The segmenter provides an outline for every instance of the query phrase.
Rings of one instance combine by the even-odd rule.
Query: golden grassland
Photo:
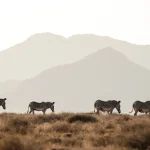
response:
[[[150,150],[150,115],[136,116],[137,117],[126,115],[108,115],[86,114],[63,113],[57,114],[38,115],[20,114],[8,114],[2,113],[0,116],[0,150],[139,150]]]

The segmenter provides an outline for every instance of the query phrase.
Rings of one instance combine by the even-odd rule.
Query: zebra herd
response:
[[[95,109],[97,110],[96,112],[98,115],[100,111],[107,112],[108,114],[112,114],[113,110],[116,109],[120,115],[121,111],[120,106],[121,101],[111,100],[105,101],[101,100],[97,100],[94,104],[94,112],[95,114]],[[42,102],[40,103],[32,101],[33,102],[30,102],[28,106],[28,110],[27,113],[33,113],[34,115],[34,111],[42,111],[44,115],[46,111],[46,110],[50,108],[53,113],[54,111],[54,106],[55,102]],[[135,110],[134,116],[136,116],[138,112],[145,113],[145,114],[149,113],[150,115],[150,101],[143,102],[139,101],[135,101],[132,106],[133,106],[132,111],[129,113],[132,113],[134,109],[134,112]],[[4,102],[8,99],[4,98],[0,98],[0,106],[2,106],[4,110],[5,108],[6,110],[6,102]]]
[[[94,113],[95,111],[95,107],[97,111],[98,114],[100,110],[101,111],[106,111],[111,114],[112,114],[113,110],[116,108],[119,114],[121,113],[120,104],[121,101],[111,100],[106,101],[98,100],[94,103]],[[139,101],[135,101],[132,106],[133,106],[132,111],[128,113],[132,113],[134,109],[134,112],[135,110],[134,116],[136,116],[138,112],[145,113],[147,114],[148,112],[150,115],[150,101],[143,102]]]

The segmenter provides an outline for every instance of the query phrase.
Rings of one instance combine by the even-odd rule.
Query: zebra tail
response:
[[[29,113],[29,105],[28,108],[27,113]]]
[[[96,105],[94,103],[94,112],[95,114],[95,109]]]
[[[132,106],[132,111],[128,113],[132,113],[133,112],[133,108]]]

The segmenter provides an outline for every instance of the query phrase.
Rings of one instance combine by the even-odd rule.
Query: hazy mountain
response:
[[[5,93],[4,95],[8,98],[7,105],[7,111],[26,112],[29,102],[34,101],[56,101],[56,112],[65,111],[79,111],[84,112],[89,111],[93,111],[93,104],[97,99],[101,99],[105,100],[112,99],[121,100],[122,108],[122,112],[128,112],[132,107],[132,102],[138,99],[144,101],[150,98],[150,91],[149,93],[150,85],[150,71],[136,64],[129,60],[126,56],[119,52],[109,47],[108,47],[92,54],[81,60],[71,64],[54,67],[43,72],[33,78],[26,80],[20,84],[18,88],[14,89],[11,93]]]
[[[21,82],[22,81],[16,80],[6,80],[8,81],[0,82],[0,96],[2,93],[9,92],[10,92],[14,89],[18,87]]]
[[[32,36],[25,41],[6,50],[0,52],[0,64],[1,72],[0,81],[4,81],[10,79],[15,79],[20,80],[32,77],[45,70],[54,66],[71,63],[77,61],[94,52],[98,50],[109,46],[125,54],[129,58],[133,61],[147,68],[150,68],[150,62],[149,58],[150,54],[150,46],[143,46],[131,44],[126,42],[117,40],[107,37],[103,37],[90,34],[80,35],[75,35],[68,38],[65,38],[61,36],[48,33],[44,33],[42,34],[36,34]]]

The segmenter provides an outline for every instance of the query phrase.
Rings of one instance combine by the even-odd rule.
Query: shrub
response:
[[[96,118],[90,115],[80,114],[76,114],[78,115],[74,115],[68,118],[67,120],[69,123],[78,122],[92,122],[93,123],[98,121]]]
[[[48,114],[44,115],[37,115],[32,118],[31,122],[35,124],[50,123],[59,121],[63,121],[70,115],[67,113],[64,113],[60,114],[52,114],[46,115]]]

